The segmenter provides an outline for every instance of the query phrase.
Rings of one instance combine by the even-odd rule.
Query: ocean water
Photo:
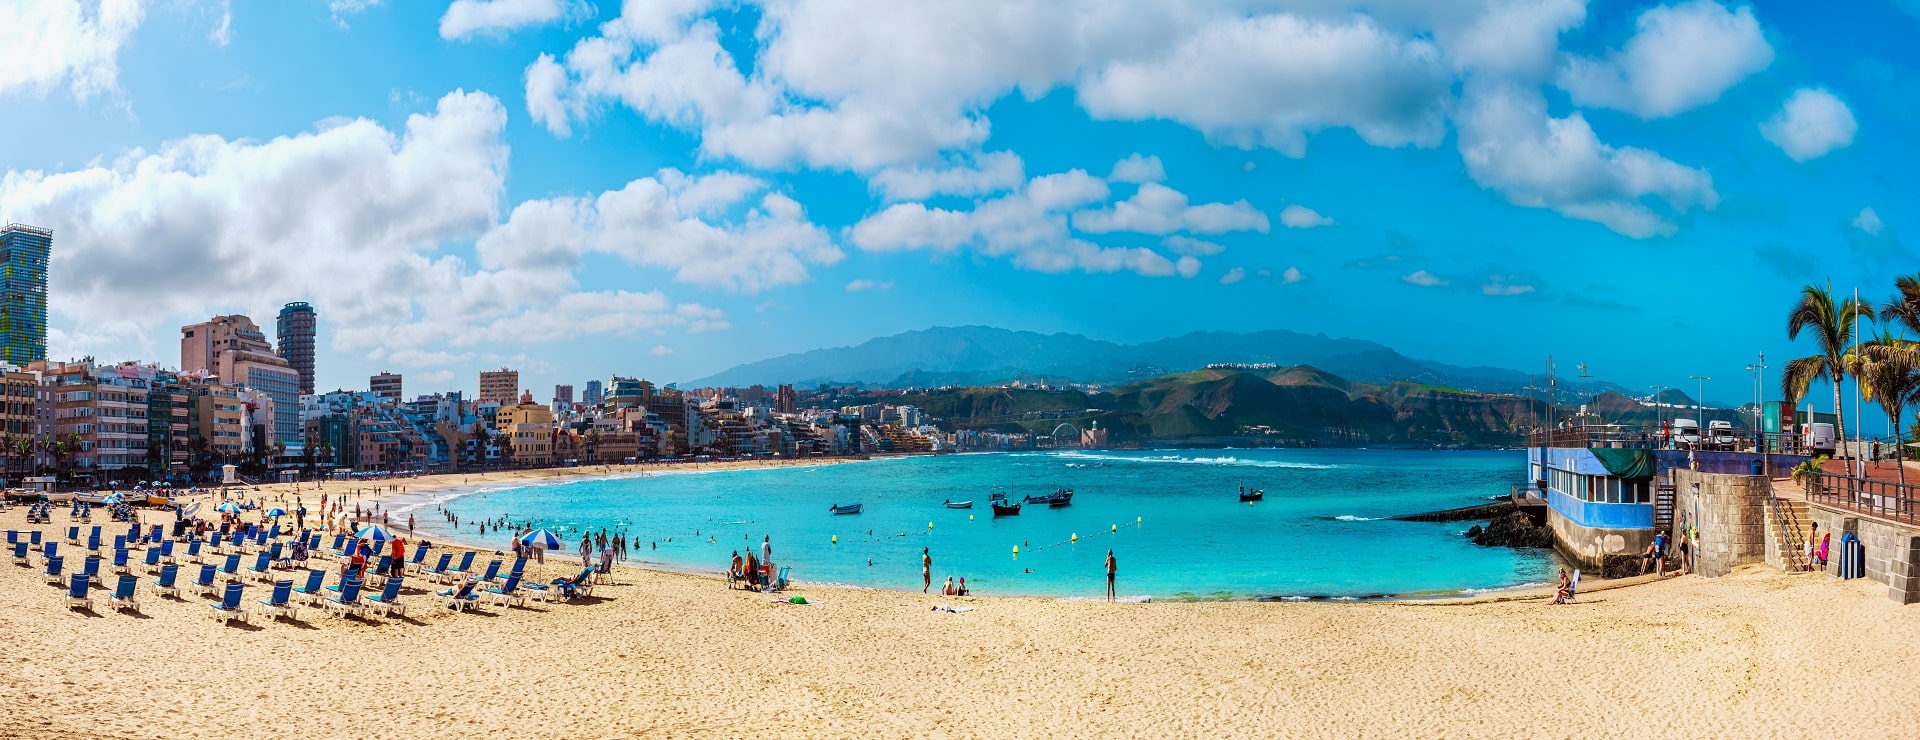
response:
[[[1103,593],[1103,560],[1110,547],[1117,557],[1119,594],[1159,599],[1362,598],[1445,595],[1550,582],[1556,562],[1548,552],[1477,547],[1459,534],[1473,523],[1390,522],[1385,517],[1484,503],[1524,475],[1524,453],[1511,451],[1289,450],[1073,451],[929,456],[780,469],[664,474],[487,489],[421,505],[421,527],[435,535],[505,549],[506,537],[479,537],[472,522],[502,516],[578,536],[579,530],[627,531],[634,560],[665,568],[720,572],[732,557],[771,535],[776,564],[790,566],[795,580],[919,590],[921,548],[933,556],[935,589],[948,575],[965,577],[974,593],[1097,597]],[[986,500],[994,486],[1008,487],[1016,498],[1068,486],[1076,491],[1071,507],[1026,506],[1019,516],[994,518]],[[441,504],[463,517],[462,531],[449,533],[433,510]],[[1266,500],[1249,505],[1236,500],[1238,486],[1265,488]],[[831,504],[864,503],[860,515],[832,516]],[[944,500],[975,501],[972,510],[946,509]]]

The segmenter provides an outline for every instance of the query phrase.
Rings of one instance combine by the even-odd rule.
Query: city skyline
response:
[[[0,219],[52,228],[48,356],[165,361],[177,327],[237,312],[264,323],[292,301],[317,311],[316,387],[357,388],[382,370],[404,374],[413,392],[470,388],[480,370],[513,367],[524,390],[622,375],[684,382],[745,362],[937,325],[981,324],[1133,342],[1204,330],[1288,329],[1375,340],[1418,358],[1528,369],[1551,354],[1630,387],[1706,375],[1732,377],[1756,356],[1804,355],[1779,329],[1794,288],[1809,281],[1879,292],[1914,256],[1903,242],[1917,166],[1899,132],[1915,124],[1911,5],[1864,2],[1839,14],[1783,3],[1684,2],[1613,7],[1562,1],[1460,5],[1299,3],[1205,10],[1170,4],[855,10],[694,3],[684,12],[586,2],[461,3],[111,4],[84,10],[53,2],[7,6],[12,27],[37,29],[46,63],[0,78],[0,98],[16,111],[0,121]],[[1003,54],[971,58],[966,40],[994,39]],[[1492,341],[1433,331],[1434,316]]]

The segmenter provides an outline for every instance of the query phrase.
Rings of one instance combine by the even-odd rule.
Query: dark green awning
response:
[[[1652,451],[1644,449],[1598,448],[1590,448],[1591,452],[1613,476],[1623,479],[1651,478],[1657,473],[1657,461]]]

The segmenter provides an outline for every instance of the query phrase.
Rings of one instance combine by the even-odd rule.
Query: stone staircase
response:
[[[1807,559],[1805,537],[1810,521],[1805,501],[1770,497],[1766,511],[1767,553],[1766,561],[1787,572],[1805,572],[1814,569]]]

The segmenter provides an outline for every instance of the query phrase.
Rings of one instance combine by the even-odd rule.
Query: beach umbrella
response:
[[[226,501],[215,507],[216,511],[224,513],[238,514],[242,512],[242,508],[232,501]]]
[[[562,546],[560,538],[554,533],[546,529],[539,529],[516,538],[522,545],[547,549],[560,550]]]
[[[371,539],[377,542],[384,542],[388,540],[394,539],[394,535],[389,531],[383,527],[376,525],[373,525],[362,528],[353,536],[357,539]]]
[[[284,508],[278,507],[273,507],[265,513],[265,516],[272,517],[277,517],[286,515],[288,513]]]
[[[108,505],[118,505],[124,502],[121,494],[117,492],[108,495],[104,497],[102,503]]]

